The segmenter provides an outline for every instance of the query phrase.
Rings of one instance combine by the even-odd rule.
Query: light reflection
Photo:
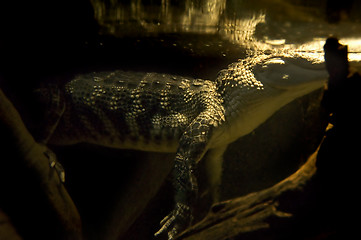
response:
[[[220,19],[225,9],[226,5],[226,0],[218,0],[200,1],[199,6],[196,6],[195,2],[190,0],[186,0],[185,14],[182,16],[183,20],[181,26],[183,27],[183,31],[214,33],[217,31],[217,26],[219,25]]]
[[[99,0],[91,0],[94,8],[95,17],[102,28],[102,32],[120,37],[131,35],[167,33],[182,33],[213,34],[233,44],[241,46],[246,50],[250,49],[254,52],[294,52],[295,56],[300,56],[311,59],[316,62],[324,61],[323,56],[323,46],[327,37],[332,34],[340,38],[342,44],[349,45],[349,60],[353,62],[361,62],[361,36],[349,37],[353,34],[360,34],[355,30],[357,26],[361,27],[361,23],[345,22],[339,25],[329,24],[319,17],[304,19],[300,13],[296,19],[288,17],[287,13],[280,22],[273,8],[264,9],[264,5],[255,3],[252,8],[250,3],[227,0],[191,0],[181,1],[175,5],[171,0],[162,0],[157,4],[145,4],[140,0],[130,0],[127,4],[120,0],[103,1]],[[312,9],[304,8],[302,14],[310,14]],[[218,48],[212,50],[223,52],[221,42]],[[178,47],[189,48],[190,46],[186,45]],[[282,31],[282,21],[284,24],[284,31]],[[209,48],[205,42],[204,46]]]
[[[341,38],[340,41],[340,43],[344,45],[348,45],[348,49],[349,53],[348,55],[349,61],[357,63],[361,62],[361,39],[359,38]]]
[[[265,23],[265,13],[258,13],[260,14],[255,14],[250,17],[246,17],[238,19],[225,18],[223,22],[219,25],[220,30],[219,33],[222,37],[227,39],[234,43],[238,43],[244,45],[245,43],[249,44],[256,43],[256,39],[254,37],[256,26],[261,23]]]
[[[150,33],[163,32],[163,33],[184,32],[211,33],[216,33],[221,18],[226,6],[226,0],[207,0],[197,1],[191,0],[181,1],[178,6],[173,6],[169,0],[162,0],[160,4],[144,4],[139,0],[131,0],[129,4],[123,4],[121,0],[119,1],[116,0],[107,2],[100,0],[91,0],[94,10],[94,14],[104,33],[110,33],[114,35],[133,33],[140,30]],[[130,25],[135,25],[134,28],[126,28]],[[121,31],[125,30],[129,32]]]
[[[286,41],[285,39],[273,39],[271,40],[266,40],[266,43],[272,45],[278,45],[276,46],[284,45]]]

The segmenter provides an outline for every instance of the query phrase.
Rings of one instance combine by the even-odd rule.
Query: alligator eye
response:
[[[272,59],[269,59],[263,64],[266,65],[274,64],[279,65],[284,65],[285,63],[285,61],[283,59],[279,58],[270,58]]]

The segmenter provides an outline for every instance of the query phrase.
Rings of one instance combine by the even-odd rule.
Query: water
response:
[[[263,52],[286,49],[291,51],[296,50],[303,52],[305,57],[317,58],[323,62],[323,47],[325,39],[331,34],[341,38],[341,43],[349,45],[350,59],[356,67],[360,67],[361,53],[361,19],[358,13],[361,8],[360,3],[355,1],[352,7],[341,10],[335,9],[326,1],[259,1],[255,2],[215,0],[203,1],[111,1],[107,2],[92,0],[95,16],[100,27],[100,36],[111,36],[116,39],[128,39],[130,48],[125,58],[129,60],[119,66],[135,70],[162,71],[202,78],[214,79],[217,72],[229,64],[256,52]],[[254,132],[230,145],[225,155],[225,162],[222,182],[221,199],[232,198],[271,186],[294,172],[316,145],[322,132],[322,122],[319,110],[320,93],[316,93],[289,105]],[[138,224],[153,222],[152,216],[158,213],[155,206]],[[201,205],[207,205],[207,193],[201,190]],[[134,239],[146,236],[134,230],[128,235]],[[103,46],[109,46],[104,40]],[[168,193],[162,192],[161,196]]]
[[[209,0],[197,1],[184,1],[178,2],[168,0],[156,1],[113,1],[107,2],[92,0],[95,16],[100,26],[100,34],[115,36],[120,38],[129,37],[142,38],[155,37],[166,47],[171,46],[177,48],[180,52],[194,56],[217,57],[225,62],[233,60],[231,53],[237,52],[241,59],[240,48],[247,49],[258,49],[265,50],[275,48],[297,48],[307,51],[322,52],[323,41],[330,35],[334,35],[340,38],[343,44],[348,44],[351,52],[355,53],[350,55],[351,60],[360,61],[360,37],[361,21],[357,10],[361,8],[361,4],[356,1],[351,7],[346,4],[340,10],[327,1],[305,1],[299,2],[281,1],[277,2],[267,1],[259,1],[255,3],[248,3],[244,1]],[[180,39],[164,39],[164,36],[175,36]],[[332,17],[327,17],[327,13],[332,13]],[[199,39],[194,39],[195,34]]]
[[[300,51],[323,60],[323,43],[329,35],[339,36],[342,44],[349,45],[351,65],[361,69],[361,30],[360,1],[343,1],[341,6],[333,7],[330,1],[291,1],[187,0],[183,1],[169,0],[78,0],[58,1],[34,3],[9,3],[9,17],[2,15],[1,26],[5,25],[0,41],[0,49],[5,60],[0,73],[1,86],[12,90],[13,99],[26,99],[29,88],[41,83],[56,80],[64,83],[79,73],[115,69],[162,72],[207,79],[215,79],[217,72],[234,62],[256,52],[263,52],[286,49]],[[142,153],[104,149],[98,147],[80,146],[63,149],[56,149],[58,156],[63,162],[67,175],[67,187],[76,202],[83,217],[85,233],[90,239],[100,239],[120,230],[118,225],[124,211],[145,205],[155,194],[150,184],[142,188],[143,183],[149,183],[155,178],[161,179],[156,187],[161,187],[165,175],[163,171],[170,171],[173,155],[149,155]],[[315,93],[288,105],[269,121],[254,132],[230,145],[226,154],[221,199],[232,198],[268,187],[281,180],[297,169],[307,155],[317,143],[320,133],[319,94]],[[126,239],[149,239],[157,229],[159,220],[172,209],[172,189],[169,179],[163,186],[159,194],[149,204],[146,211],[131,229]],[[209,202],[206,192],[202,192],[201,199],[206,211]],[[133,191],[128,200],[123,197],[126,190]],[[140,167],[144,161],[147,165],[150,173]],[[142,177],[132,174],[141,172]],[[114,214],[120,209],[121,214]],[[137,183],[138,178],[144,182]]]
[[[100,1],[92,0],[94,15],[99,25],[99,48],[106,49],[114,67],[139,71],[152,71],[167,72],[187,76],[214,79],[218,71],[224,68],[229,64],[254,53],[272,51],[276,49],[303,52],[305,57],[309,56],[323,61],[323,47],[325,39],[330,35],[338,36],[343,44],[349,45],[350,54],[349,59],[359,68],[361,59],[361,32],[360,3],[355,1],[352,7],[341,10],[335,9],[326,1],[259,1],[255,2],[223,0],[183,1]],[[267,122],[251,134],[230,145],[225,155],[225,162],[222,182],[221,199],[232,198],[271,186],[294,172],[318,143],[323,127],[319,109],[320,92],[291,103]],[[170,198],[160,203],[156,201],[145,216],[136,225],[153,224],[155,215],[171,200],[171,193]],[[204,208],[198,212],[207,211],[208,204],[207,193],[201,186],[201,201]],[[149,238],[151,234],[146,234],[133,229],[127,237],[133,238]],[[158,194],[158,198],[162,198],[169,193],[169,188]],[[328,17],[327,13],[333,15]]]
[[[11,2],[8,13],[2,15],[3,30],[0,47],[6,60],[3,70],[10,79],[17,69],[23,69],[21,77],[29,78],[24,84],[42,81],[55,76],[113,68],[135,70],[166,72],[205,78],[214,79],[218,71],[240,58],[244,58],[247,50],[283,48],[300,48],[305,50],[319,52],[321,57],[324,39],[331,34],[338,36],[343,44],[348,44],[352,53],[349,58],[360,61],[360,18],[358,11],[361,7],[360,1],[354,1],[352,7],[344,6],[343,10],[333,9],[328,1],[262,1],[252,2],[232,0],[195,0],[177,1],[165,0],[143,1],[139,0],[115,1],[79,0],[74,2],[69,0],[50,4],[25,2],[21,3]],[[334,17],[328,19],[326,12],[331,12]],[[337,23],[337,16],[341,17]]]

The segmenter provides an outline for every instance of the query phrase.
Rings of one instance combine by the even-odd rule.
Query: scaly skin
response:
[[[190,224],[192,217],[192,207],[197,195],[197,181],[194,174],[196,164],[208,150],[213,150],[217,158],[213,159],[215,186],[219,182],[221,171],[221,157],[227,145],[238,138],[251,132],[284,105],[295,99],[321,87],[327,77],[327,71],[317,67],[315,61],[288,54],[262,55],[244,60],[230,65],[219,73],[215,81],[189,78],[168,74],[116,71],[91,73],[78,76],[67,84],[60,92],[57,101],[65,101],[65,108],[60,120],[50,129],[54,129],[47,138],[49,143],[61,145],[88,142],[114,148],[136,149],[146,151],[175,152],[174,168],[175,208],[161,223],[162,227],[155,235],[168,231],[168,238],[172,239]]]

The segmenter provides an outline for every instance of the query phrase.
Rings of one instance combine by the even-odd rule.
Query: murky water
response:
[[[281,0],[277,1],[201,0],[87,0],[80,1],[64,0],[52,5],[29,2],[23,5],[14,3],[11,8],[12,18],[4,18],[1,24],[6,26],[0,41],[0,49],[6,61],[0,70],[0,84],[13,90],[13,99],[26,99],[29,86],[33,87],[38,83],[56,80],[64,83],[76,74],[85,72],[117,69],[137,71],[162,72],[213,80],[219,71],[229,64],[253,54],[280,50],[298,51],[306,56],[323,60],[323,47],[325,39],[331,35],[339,37],[342,44],[348,45],[351,65],[361,70],[361,1],[344,1],[334,5],[332,0],[312,1],[301,1]],[[143,209],[155,193],[150,179],[153,172],[157,178],[166,178],[166,174],[155,171],[170,171],[173,155],[164,156],[105,149],[98,147],[80,146],[66,149],[56,149],[59,159],[63,160],[67,175],[67,187],[78,205],[84,221],[85,234],[91,239],[100,239],[117,232],[122,214],[113,214],[118,210],[127,211],[140,205]],[[311,137],[320,135],[319,92],[296,101],[282,110],[265,125],[231,145],[226,153],[221,199],[228,199],[270,186],[296,170],[308,151],[319,142]],[[149,239],[157,229],[159,220],[166,215],[172,206],[172,191],[169,179],[154,200],[150,202],[146,211],[130,231],[129,239]],[[134,191],[124,199],[123,190]],[[144,160],[152,173],[141,167]],[[142,190],[143,183],[149,183],[146,188],[150,193]],[[140,172],[143,178],[134,176],[134,172]],[[145,202],[136,201],[140,194]],[[140,185],[136,188],[132,188],[133,181]]]
[[[47,78],[71,73],[120,68],[127,70],[167,72],[205,78],[214,79],[218,71],[238,59],[245,57],[248,50],[291,49],[302,49],[309,52],[319,53],[321,58],[325,38],[332,34],[338,36],[343,44],[349,44],[350,59],[360,61],[360,1],[348,1],[353,5],[343,4],[335,7],[328,1],[258,1],[252,2],[232,0],[188,0],[182,1],[160,0],[125,0],[103,0],[75,1],[65,1],[46,6],[46,10],[42,9],[42,3],[26,3],[22,4],[10,3],[9,15],[2,15],[3,35],[0,45],[4,56],[7,60],[4,69],[9,77],[18,68],[23,69],[21,77],[31,78],[25,83],[41,81]]]
[[[199,0],[173,1],[169,0],[149,1],[102,1],[92,0],[94,15],[99,25],[99,48],[104,48],[112,61],[112,66],[128,70],[168,72],[186,76],[215,79],[217,72],[229,64],[252,54],[278,50],[299,51],[304,57],[317,58],[323,62],[323,47],[325,39],[331,35],[339,37],[342,44],[349,44],[349,57],[355,66],[360,67],[361,55],[361,18],[359,14],[361,4],[355,0],[352,6],[334,6],[328,1],[256,1],[250,2],[233,0]],[[268,187],[295,171],[309,149],[316,144],[321,132],[320,116],[318,112],[319,93],[294,102],[278,113],[269,121],[251,134],[230,145],[225,155],[224,175],[222,181],[221,199],[227,199]],[[139,223],[149,223],[154,220],[148,215],[158,214],[154,207]],[[129,235],[135,239],[151,235],[137,233],[133,230]],[[207,193],[203,192],[202,202],[207,203]],[[163,204],[152,203],[159,207]]]
[[[305,57],[317,58],[323,62],[323,47],[325,39],[332,34],[341,39],[341,43],[349,45],[350,60],[359,68],[361,59],[361,19],[359,13],[361,4],[355,1],[351,7],[347,6],[343,8],[334,7],[327,1],[264,1],[253,2],[225,0],[172,1],[168,0],[150,1],[102,1],[92,0],[95,16],[100,27],[100,36],[111,36],[116,39],[127,39],[129,46],[126,64],[119,64],[124,68],[139,70],[162,71],[202,78],[214,79],[218,71],[224,68],[229,64],[257,52],[280,50],[299,51]],[[224,173],[221,194],[222,199],[231,198],[270,186],[296,170],[300,163],[300,157],[317,143],[321,127],[319,116],[317,112],[319,95],[314,95],[295,102],[275,115],[272,119],[253,133],[231,145],[225,155]],[[136,238],[142,235],[131,231],[130,237]],[[98,42],[106,47],[107,42]],[[202,202],[206,203],[207,199],[203,196]],[[151,221],[149,217],[142,222]],[[131,56],[136,51],[136,58]]]
[[[226,62],[232,61],[238,53],[238,58],[242,58],[241,49],[262,50],[277,48],[296,48],[307,52],[320,53],[321,59],[325,37],[332,35],[341,38],[341,43],[349,45],[350,53],[350,60],[360,61],[360,35],[361,23],[358,11],[361,7],[361,4],[356,1],[352,5],[334,6],[328,1],[304,1],[297,3],[289,1],[260,1],[249,3],[241,1],[211,0],[195,1],[189,0],[180,2],[167,0],[157,1],[100,1],[92,0],[95,16],[100,26],[100,33],[104,35],[110,35],[122,38],[127,37],[139,38],[135,42],[147,41],[147,38],[156,38],[162,46],[176,48],[179,52],[196,57],[200,56],[217,58]],[[212,69],[211,63],[208,69]]]

